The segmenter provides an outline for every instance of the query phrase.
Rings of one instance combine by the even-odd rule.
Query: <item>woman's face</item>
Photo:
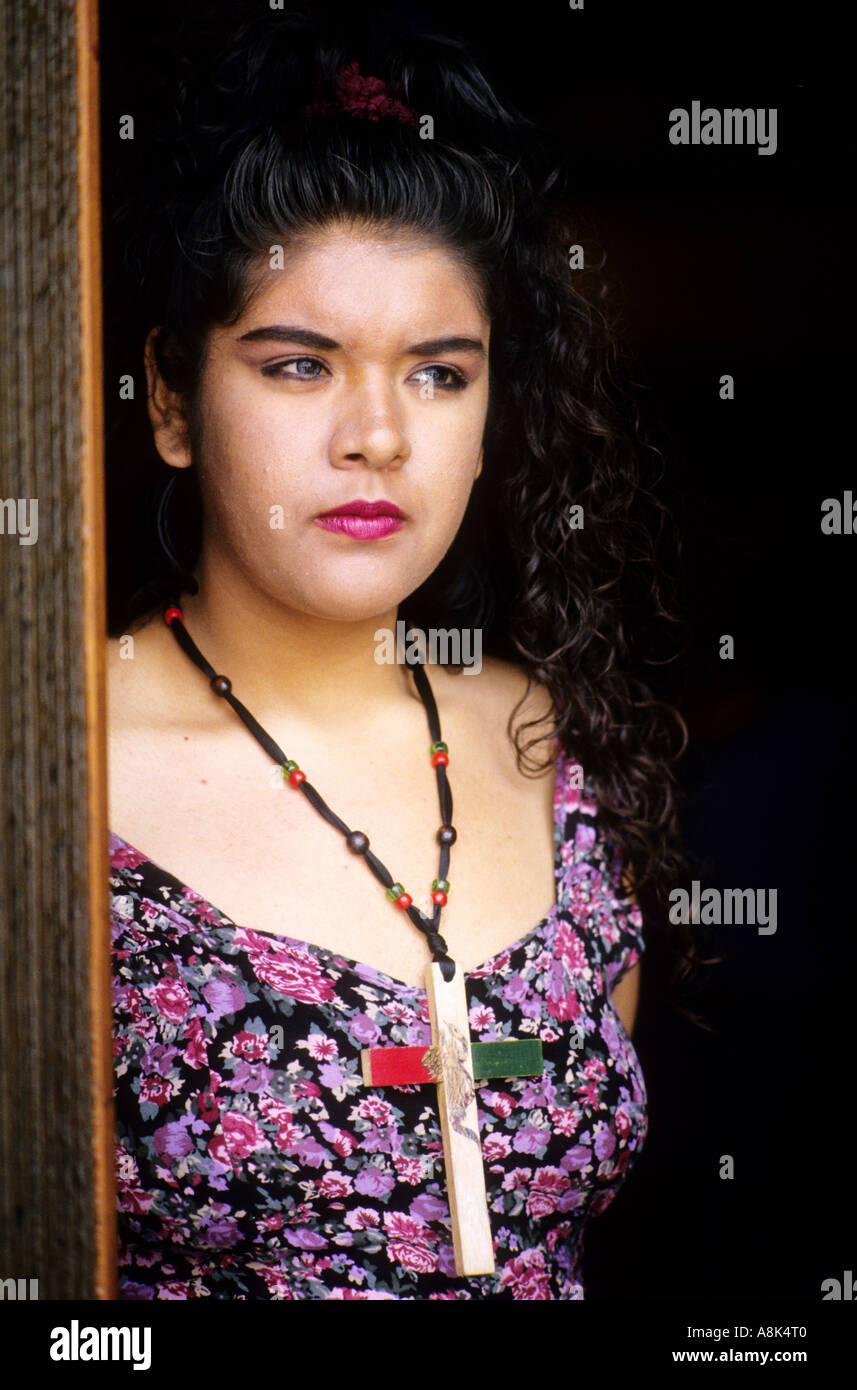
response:
[[[313,235],[299,250],[287,251],[283,270],[265,266],[261,288],[236,324],[212,330],[201,387],[198,465],[205,517],[203,559],[227,577],[244,580],[290,608],[320,617],[359,620],[388,612],[432,573],[453,541],[481,466],[489,387],[489,327],[460,263],[445,249],[431,248],[406,231],[391,238],[337,224]],[[359,502],[388,503],[403,514],[397,529],[390,521],[319,521],[323,514]]]

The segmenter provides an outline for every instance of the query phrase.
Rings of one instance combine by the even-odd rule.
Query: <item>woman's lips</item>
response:
[[[316,523],[325,529],[362,540],[369,540],[384,537],[400,529],[404,524],[404,520],[386,515],[374,517],[363,517],[355,515],[336,514],[328,516],[316,518]]]
[[[315,518],[316,524],[327,530],[361,540],[381,539],[404,526],[405,516],[395,504],[384,502],[369,502],[358,500]]]

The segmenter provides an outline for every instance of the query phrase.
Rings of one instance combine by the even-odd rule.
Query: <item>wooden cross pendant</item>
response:
[[[493,1274],[495,1265],[476,1104],[475,1079],[541,1075],[543,1070],[542,1045],[538,1039],[513,1040],[471,1044],[463,970],[457,965],[451,982],[445,982],[438,963],[430,963],[425,970],[433,1042],[428,1046],[367,1049],[361,1052],[363,1079],[366,1086],[436,1083],[453,1235],[456,1275]]]

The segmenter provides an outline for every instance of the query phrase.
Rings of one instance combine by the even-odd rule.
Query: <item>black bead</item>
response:
[[[450,845],[454,844],[457,838],[457,833],[454,827],[450,825],[443,825],[438,831],[436,836],[437,842],[441,845]]]
[[[231,681],[225,675],[217,675],[211,679],[211,687],[216,694],[223,696],[231,692]]]
[[[350,850],[356,854],[363,854],[369,848],[369,839],[363,832],[357,831],[351,831],[346,838],[346,842]]]

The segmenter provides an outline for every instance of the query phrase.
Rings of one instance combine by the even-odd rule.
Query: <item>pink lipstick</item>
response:
[[[385,537],[400,529],[404,523],[404,513],[396,505],[385,500],[371,502],[360,498],[325,512],[315,519],[316,523],[324,529],[360,540],[371,540]]]

